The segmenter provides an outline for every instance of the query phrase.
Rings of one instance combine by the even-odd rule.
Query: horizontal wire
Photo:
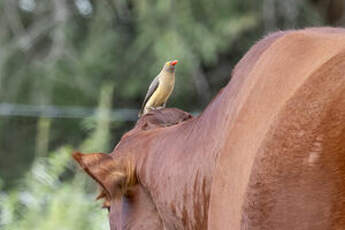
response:
[[[99,113],[107,112],[109,110],[103,109],[86,107],[76,106],[64,106],[42,105],[30,105],[18,104],[4,103],[0,103],[0,116],[10,116],[33,117],[61,118],[85,118],[95,116]],[[121,122],[128,121],[136,121],[137,119],[138,110],[125,108],[123,109],[110,110],[110,114],[109,119],[112,121],[117,121]]]

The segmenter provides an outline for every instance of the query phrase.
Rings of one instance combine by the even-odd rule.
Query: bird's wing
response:
[[[155,92],[159,85],[159,76],[157,76],[152,82],[150,85],[144,100],[142,104],[140,113],[138,114],[142,114],[145,106],[148,101],[153,94]]]

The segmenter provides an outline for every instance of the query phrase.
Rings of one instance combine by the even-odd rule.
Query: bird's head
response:
[[[178,62],[178,60],[172,60],[174,61],[169,61],[164,64],[163,70],[171,73],[174,73],[175,69],[175,66]]]

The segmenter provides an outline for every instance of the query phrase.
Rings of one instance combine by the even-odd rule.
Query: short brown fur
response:
[[[112,183],[118,184],[115,179],[108,185],[107,174],[122,167],[119,159],[128,159],[135,169],[119,171],[136,175],[129,189],[131,193],[121,193],[121,198],[115,199],[110,195],[110,225],[112,230],[129,229],[269,229],[344,229],[345,221],[345,30],[333,28],[312,28],[304,30],[280,32],[269,35],[252,47],[234,69],[232,80],[207,107],[200,116],[193,118],[188,114],[176,109],[166,109],[153,112],[142,117],[131,131],[124,135],[108,159],[117,163],[98,166],[103,161],[97,160],[95,165],[79,160],[89,155],[76,155],[76,159],[82,166],[108,193],[112,193]],[[107,166],[110,170],[99,170]]]

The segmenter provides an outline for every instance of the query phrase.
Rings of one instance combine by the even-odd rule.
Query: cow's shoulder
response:
[[[323,46],[325,41],[333,40],[334,41],[344,40],[345,32],[345,28],[325,27],[314,27],[310,28],[307,28],[303,30],[295,30],[277,31],[269,34],[252,46],[252,47],[238,63],[235,67],[232,75],[238,78],[245,78],[254,67],[257,62],[262,56],[265,52],[273,48],[275,55],[282,56],[291,55],[291,50],[299,52],[306,52],[305,46],[315,44],[315,46]],[[337,49],[342,49],[342,46],[338,46]],[[309,51],[311,52],[315,49],[311,49]],[[282,49],[276,49],[280,47]],[[296,47],[296,49],[292,48]]]

